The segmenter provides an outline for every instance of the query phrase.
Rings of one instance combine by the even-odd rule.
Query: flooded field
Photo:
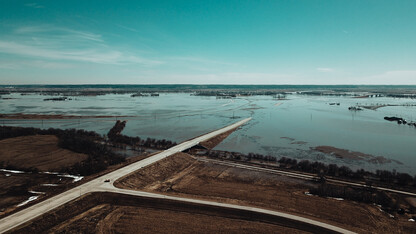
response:
[[[55,119],[0,119],[0,124],[12,126],[29,126],[43,128],[72,128],[92,130],[105,135],[113,125],[116,119],[129,120],[123,134],[131,136],[147,137],[170,140],[180,142],[235,122],[241,118],[254,117],[251,121],[239,130],[230,135],[226,140],[215,148],[219,150],[236,151],[244,153],[258,153],[280,157],[284,156],[299,159],[317,160],[326,163],[334,163],[347,165],[355,169],[362,168],[370,170],[383,169],[394,169],[412,174],[416,173],[416,127],[385,121],[384,116],[396,116],[411,121],[416,121],[416,100],[405,98],[375,97],[354,98],[350,96],[317,96],[294,94],[286,95],[285,99],[281,100],[268,96],[243,96],[230,99],[218,99],[214,96],[193,96],[188,93],[162,93],[157,97],[132,97],[128,94],[111,94],[96,96],[74,96],[65,101],[44,101],[44,99],[57,97],[37,94],[25,95],[14,93],[1,96],[0,105],[0,114],[44,114],[91,116],[122,116],[124,117]],[[363,109],[358,111],[348,110],[351,106]],[[344,153],[350,153],[347,158]]]

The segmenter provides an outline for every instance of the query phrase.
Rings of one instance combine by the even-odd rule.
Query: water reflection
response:
[[[0,120],[3,125],[30,126],[44,128],[77,128],[95,131],[105,135],[117,119],[128,120],[124,134],[131,136],[147,137],[170,140],[180,142],[232,123],[241,118],[254,117],[247,125],[235,132],[215,149],[235,151],[245,153],[253,152],[277,156],[286,156],[302,159],[318,160],[328,163],[346,164],[353,167],[370,169],[385,168],[414,173],[416,168],[415,146],[416,128],[385,121],[383,116],[397,116],[412,121],[416,121],[416,106],[387,106],[375,110],[349,111],[349,106],[389,104],[399,105],[416,103],[413,99],[377,98],[366,98],[360,99],[348,97],[287,95],[287,100],[278,100],[268,96],[257,96],[228,99],[218,99],[211,97],[191,96],[185,93],[168,94],[153,97],[132,97],[128,94],[114,94],[92,97],[72,97],[70,101],[58,102],[42,101],[50,96],[10,94],[6,96],[15,99],[1,100],[1,113],[50,114],[81,115],[114,115],[127,117],[91,119],[31,120]],[[324,145],[398,160],[403,163],[374,164],[361,161],[341,159],[312,150],[311,148]],[[341,103],[338,105],[332,105],[328,103]]]

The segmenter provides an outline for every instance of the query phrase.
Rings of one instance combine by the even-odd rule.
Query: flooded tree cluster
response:
[[[385,120],[393,122],[397,122],[397,124],[402,124],[416,127],[416,122],[409,122],[403,118],[397,117],[389,117],[387,116],[383,118],[385,119]]]
[[[164,140],[166,139],[159,140],[151,138],[147,138],[146,140],[142,139],[139,137],[132,137],[120,134],[124,129],[126,125],[126,121],[122,121],[118,120],[115,124],[110,130],[107,135],[110,142],[119,146],[123,144],[130,145],[128,146],[133,146],[146,147],[156,149],[167,149],[172,147],[176,145],[176,142],[173,142],[169,140]]]

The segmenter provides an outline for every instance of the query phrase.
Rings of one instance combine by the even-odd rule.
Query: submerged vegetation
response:
[[[109,141],[117,146],[122,146],[123,144],[128,145],[134,147],[145,147],[155,149],[167,149],[172,147],[176,145],[176,142],[173,142],[169,140],[164,140],[166,139],[159,140],[151,138],[147,138],[146,140],[142,139],[139,137],[132,137],[124,135],[121,134],[126,125],[126,121],[122,121],[118,120],[115,124],[110,130],[108,134],[107,134]]]

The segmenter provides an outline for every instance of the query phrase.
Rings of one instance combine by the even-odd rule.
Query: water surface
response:
[[[347,107],[356,105],[393,104],[399,105],[416,103],[415,99],[395,98],[361,98],[325,96],[288,95],[286,100],[277,100],[270,96],[254,96],[229,99],[219,99],[212,97],[192,96],[188,93],[164,93],[157,97],[130,97],[130,94],[111,94],[99,96],[76,96],[67,101],[43,101],[43,99],[53,97],[44,95],[22,95],[14,93],[3,97],[16,99],[0,100],[0,113],[85,115],[130,116],[126,117],[97,119],[32,120],[0,120],[3,125],[64,128],[76,128],[96,131],[105,135],[117,119],[128,120],[127,125],[123,133],[127,135],[171,140],[179,142],[222,127],[247,117],[254,117],[251,121],[220,144],[215,149],[247,153],[252,152],[266,154],[278,157],[285,156],[301,159],[317,160],[327,163],[345,164],[353,168],[378,169],[394,169],[415,174],[416,170],[416,128],[384,120],[384,116],[396,116],[411,120],[416,120],[416,106],[393,106],[383,107],[376,110],[349,111]],[[363,161],[340,159],[313,150],[310,148],[325,145],[397,160],[403,163],[374,164]],[[329,103],[340,103],[340,105],[329,105]]]

